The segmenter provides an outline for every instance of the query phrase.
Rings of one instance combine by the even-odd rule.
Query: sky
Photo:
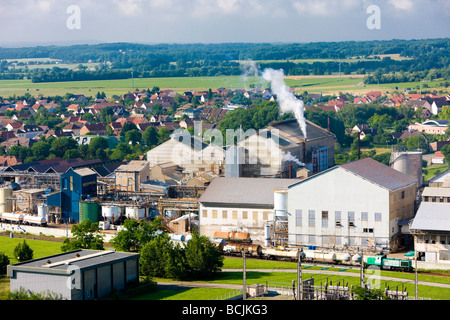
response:
[[[450,37],[450,0],[0,0],[0,46],[13,46],[118,42],[149,43],[182,43],[269,42],[320,42],[444,38]]]

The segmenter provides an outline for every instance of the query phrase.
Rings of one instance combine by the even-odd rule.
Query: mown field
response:
[[[269,84],[261,78],[253,76],[248,77],[238,76],[194,77],[141,78],[132,79],[130,74],[130,79],[116,80],[82,81],[38,83],[33,83],[29,80],[0,80],[0,96],[5,98],[23,95],[27,92],[33,96],[53,96],[58,95],[62,96],[67,93],[78,94],[83,94],[87,96],[95,96],[97,92],[105,92],[107,96],[118,95],[137,89],[144,89],[158,87],[162,89],[170,89],[181,93],[188,90],[205,91],[209,89],[225,88],[238,89],[249,89],[251,85],[267,88]],[[286,77],[285,81],[288,86],[294,87],[296,91],[307,91],[311,93],[318,93],[337,94],[341,92],[360,94],[372,90],[391,91],[398,87],[398,91],[408,88],[415,89],[420,88],[420,82],[366,85],[362,85],[362,75],[329,75],[327,76],[292,76]],[[442,81],[438,80],[427,82],[428,87],[439,90],[444,88],[439,87]]]
[[[289,285],[297,276],[295,271],[297,267],[296,263],[248,259],[246,263],[247,270],[260,269],[267,271],[246,271],[247,285],[273,283]],[[185,288],[181,290],[159,290],[131,298],[135,300],[207,300],[226,295],[234,291],[230,289],[216,288]],[[232,269],[237,270],[232,272],[220,272],[214,278],[196,282],[242,285],[242,259],[236,258],[225,258],[223,269]],[[303,275],[305,279],[313,276],[317,285],[333,282],[345,283],[349,285],[358,285],[359,277],[351,276],[359,273],[358,269],[347,269],[339,275],[329,275],[305,272]],[[381,271],[380,275],[409,280],[406,284],[400,281],[383,280],[374,282],[373,285],[378,286],[384,290],[386,286],[390,288],[405,287],[410,296],[414,296],[414,274],[388,271]],[[60,253],[61,242],[26,239],[27,243],[34,252],[34,259]],[[419,297],[435,300],[450,300],[450,289],[419,285]],[[11,238],[4,236],[0,236],[0,252],[7,254],[12,264],[19,262],[13,256],[14,248],[25,239],[17,238]],[[419,274],[419,281],[433,282],[437,283],[450,284],[450,277],[423,274]],[[1,278],[0,283],[0,300],[4,298],[9,286],[9,278]],[[328,271],[341,271],[346,268],[329,268]],[[167,279],[152,279],[158,282],[173,282]],[[375,271],[367,270],[366,278],[370,279],[370,275]],[[308,270],[320,270],[324,267],[309,267]],[[293,272],[279,272],[275,270],[288,270]]]

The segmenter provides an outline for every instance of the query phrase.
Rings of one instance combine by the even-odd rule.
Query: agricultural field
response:
[[[15,95],[20,96],[28,93],[33,96],[53,96],[58,95],[63,96],[67,93],[78,94],[83,94],[87,96],[92,96],[99,92],[105,92],[107,96],[120,95],[137,88],[142,89],[152,88],[156,86],[162,89],[170,89],[180,93],[191,90],[202,91],[223,87],[233,89],[248,89],[252,86],[264,88],[268,88],[268,83],[259,77],[252,76],[248,77],[238,76],[218,76],[214,77],[178,77],[156,78],[140,78],[115,80],[82,81],[60,82],[34,83],[29,80],[0,80],[0,97],[8,98]],[[385,84],[364,86],[362,82],[363,75],[330,75],[326,76],[290,76],[285,79],[287,85],[295,88],[296,92],[305,91],[312,93],[318,93],[337,94],[341,92],[360,94],[373,90],[392,91],[397,87],[401,91],[407,88],[416,89],[421,87],[419,82]],[[438,89],[444,89],[439,87],[442,81],[436,80],[434,81],[426,82],[429,88]]]

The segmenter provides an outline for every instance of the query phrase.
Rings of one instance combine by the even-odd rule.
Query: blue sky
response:
[[[94,0],[0,0],[0,47],[14,44],[114,42],[172,43],[269,42],[306,42],[364,40],[415,39],[450,37],[450,0]],[[380,29],[369,29],[366,24],[371,15],[367,13],[367,8],[375,4],[380,10]],[[78,28],[68,28],[67,21],[73,16],[66,11],[71,6],[79,7]]]

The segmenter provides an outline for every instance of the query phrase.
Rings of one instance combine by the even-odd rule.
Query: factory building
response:
[[[418,259],[428,262],[450,261],[450,221],[449,217],[450,209],[450,185],[448,177],[441,186],[427,187],[423,189],[422,196],[422,201],[414,218],[410,226],[410,230],[414,237],[414,246],[418,255]]]
[[[199,137],[192,136],[188,132],[184,133],[173,134],[169,140],[147,152],[147,158],[151,168],[160,164],[171,163],[183,168],[183,173],[192,177],[195,173],[202,172],[212,172],[216,174],[221,174],[223,170],[224,151],[220,146],[203,142]]]
[[[88,168],[83,168],[81,169],[71,169],[61,175],[61,191],[52,193],[47,196],[47,205],[50,207],[60,207],[61,213],[60,218],[62,222],[67,222],[71,221],[78,222],[80,221],[80,201],[83,200],[97,197],[97,173]]]
[[[325,170],[334,165],[334,148],[335,138],[334,134],[306,120],[307,126],[307,139],[304,135],[295,119],[285,120],[271,123],[261,131],[252,133],[254,134],[247,133],[245,137],[238,142],[237,147],[241,147],[231,155],[240,159],[244,159],[244,163],[237,161],[238,169],[234,168],[227,163],[225,164],[228,169],[235,172],[242,172],[242,176],[247,177],[268,176],[288,178],[292,178],[296,177],[296,171],[304,167],[311,172],[316,173]]]
[[[134,160],[122,165],[115,170],[115,186],[116,190],[121,191],[136,192],[141,190],[140,184],[146,182],[150,176],[149,165],[147,161],[139,160]]]
[[[133,253],[118,252],[111,250],[102,251],[81,249],[73,251],[7,266],[7,275],[10,279],[10,291],[22,289],[36,293],[45,293],[49,291],[61,296],[64,300],[91,300],[106,297],[114,290],[120,291],[126,289],[130,282],[139,281],[139,254]]]
[[[200,234],[205,236],[214,237],[214,232],[249,232],[252,241],[263,243],[265,240],[265,225],[273,225],[275,219],[274,212],[274,189],[286,188],[299,180],[293,179],[271,178],[238,178],[218,177],[211,182],[199,199],[199,210]]]
[[[291,185],[288,189],[288,205],[289,245],[312,245],[320,248],[353,249],[362,248],[368,250],[385,250],[395,252],[399,246],[408,245],[408,236],[403,233],[402,225],[414,217],[414,204],[417,190],[416,179],[397,171],[370,158],[365,158],[360,160],[336,166]]]

